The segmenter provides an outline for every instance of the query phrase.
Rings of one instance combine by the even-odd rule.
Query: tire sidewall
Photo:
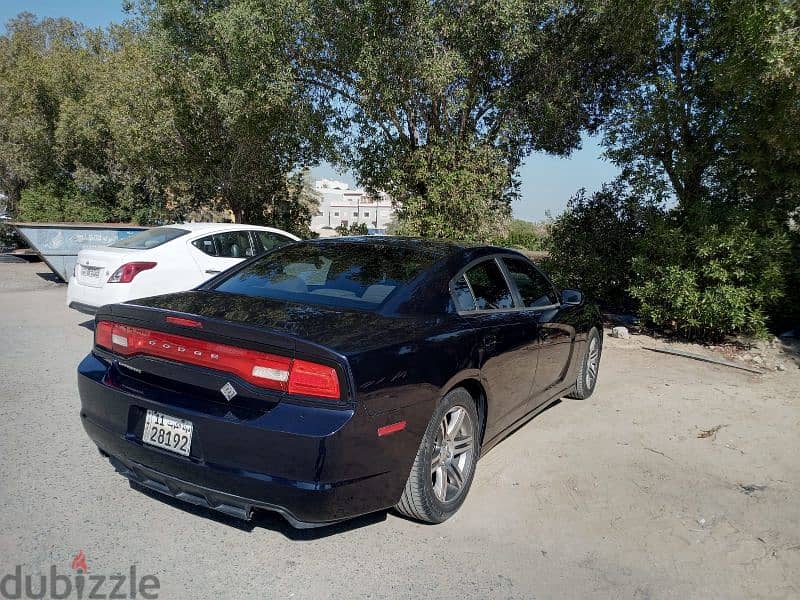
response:
[[[423,498],[429,513],[436,522],[442,522],[454,514],[464,502],[469,492],[474,476],[478,457],[480,453],[479,440],[481,425],[474,399],[464,388],[458,388],[448,393],[437,406],[432,416],[424,436],[422,450],[420,457],[423,465],[430,465],[435,441],[439,425],[445,414],[456,405],[464,408],[472,420],[473,428],[473,454],[469,472],[465,474],[465,482],[462,490],[458,497],[448,502],[441,502],[435,495],[429,469],[423,482]]]
[[[588,334],[586,344],[586,351],[584,352],[582,374],[582,380],[581,384],[584,392],[587,396],[593,393],[599,377],[599,371],[600,361],[602,357],[602,341],[596,328],[593,327]],[[590,347],[592,339],[596,340],[598,347],[598,367],[596,375],[590,386],[588,383],[589,373],[589,359]]]

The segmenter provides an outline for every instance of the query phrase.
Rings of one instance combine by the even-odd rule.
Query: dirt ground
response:
[[[586,402],[564,400],[541,414],[481,459],[470,495],[458,515],[442,525],[428,527],[385,512],[334,527],[302,532],[291,529],[279,517],[266,517],[250,525],[136,491],[99,456],[79,425],[75,367],[92,343],[86,317],[65,308],[65,286],[54,283],[43,264],[0,264],[0,577],[21,565],[22,573],[46,573],[54,563],[61,573],[71,573],[71,557],[84,550],[89,573],[127,573],[131,567],[159,577],[161,598],[298,598],[425,597],[450,598],[800,598],[800,369],[790,360],[785,371],[760,375],[644,350],[650,339],[607,340],[596,394]]]

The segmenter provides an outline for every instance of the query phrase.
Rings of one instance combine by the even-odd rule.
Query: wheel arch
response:
[[[489,402],[486,388],[481,380],[481,375],[479,371],[473,370],[462,373],[451,379],[443,389],[442,397],[449,393],[454,389],[461,387],[465,389],[472,397],[475,401],[480,421],[480,443],[483,443],[488,417]]]

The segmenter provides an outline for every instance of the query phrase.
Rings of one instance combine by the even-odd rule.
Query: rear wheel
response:
[[[587,338],[585,354],[582,358],[575,387],[568,397],[575,399],[586,399],[591,396],[594,390],[599,372],[599,367],[602,350],[602,345],[599,333],[596,328],[592,328]]]
[[[479,450],[479,420],[474,399],[464,388],[457,388],[448,393],[438,405],[425,432],[402,496],[396,507],[398,511],[409,517],[431,523],[443,522],[455,513],[464,501],[472,482]]]

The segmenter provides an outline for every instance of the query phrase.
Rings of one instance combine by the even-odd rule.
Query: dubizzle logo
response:
[[[49,573],[44,575],[23,574],[21,565],[16,566],[13,574],[5,574],[0,581],[0,598],[5,598],[10,600],[51,598],[58,600],[73,598],[80,600],[142,598],[146,600],[154,600],[158,598],[160,582],[157,576],[150,574],[138,578],[135,565],[131,565],[127,574],[114,574],[108,575],[96,574],[88,575],[87,556],[81,550],[72,558],[71,567],[76,573],[64,574],[58,572],[56,565],[50,565]]]
[[[83,550],[80,550],[77,555],[73,558],[72,562],[71,567],[76,570],[81,570],[84,574],[88,573],[88,569],[86,563],[86,558]]]

